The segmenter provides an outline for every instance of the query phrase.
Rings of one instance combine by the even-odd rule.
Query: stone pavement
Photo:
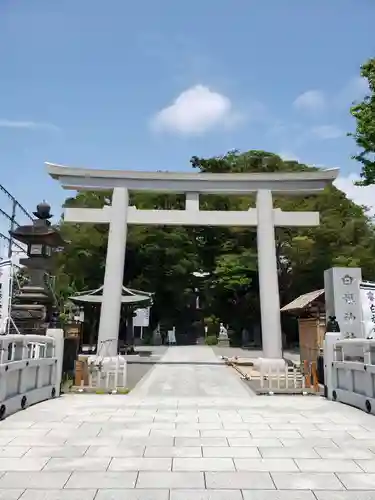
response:
[[[168,364],[155,366],[129,396],[91,395],[70,395],[29,408],[0,423],[0,500],[131,500],[375,500],[375,421],[373,417],[355,409],[314,396],[253,396],[231,369],[220,364],[210,347],[171,347],[163,357]],[[196,361],[198,365],[172,364],[179,362]]]

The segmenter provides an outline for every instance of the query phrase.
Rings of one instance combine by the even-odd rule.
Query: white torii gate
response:
[[[98,339],[98,347],[106,343],[106,356],[116,356],[121,304],[127,233],[127,225],[218,226],[257,226],[258,265],[262,331],[263,357],[276,360],[282,358],[282,344],[277,263],[275,241],[275,227],[298,227],[319,225],[319,212],[285,212],[273,208],[272,192],[278,195],[310,195],[321,191],[337,177],[339,169],[321,170],[312,172],[215,174],[205,173],[153,172],[110,170],[78,169],[47,163],[48,173],[60,182],[65,189],[86,190],[113,190],[112,204],[101,209],[79,208],[65,208],[65,221],[77,223],[98,223],[109,224],[108,244]],[[149,191],[186,193],[186,210],[141,210],[129,205],[129,191]],[[245,211],[200,211],[199,206],[199,193],[243,195],[256,192],[256,208]]]

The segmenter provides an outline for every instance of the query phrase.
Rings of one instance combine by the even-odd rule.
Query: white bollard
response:
[[[55,349],[54,356],[58,359],[55,368],[55,378],[54,376],[55,394],[57,398],[60,394],[62,374],[63,357],[64,351],[64,331],[61,329],[47,329],[46,336],[54,338],[55,342]]]
[[[119,366],[119,356],[117,356],[116,361],[115,369],[114,382],[114,390],[117,390],[118,386],[118,382]]]
[[[334,354],[335,343],[339,340],[341,340],[341,336],[340,332],[327,332],[325,336],[324,347],[324,379],[325,385],[324,389],[325,395],[328,399],[332,400],[333,398],[332,393],[336,386],[335,381],[335,376],[333,367],[333,363],[335,359]]]
[[[123,387],[126,388],[127,380],[127,362],[128,361],[124,360],[123,369]]]

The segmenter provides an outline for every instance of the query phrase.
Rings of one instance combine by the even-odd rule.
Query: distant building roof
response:
[[[308,307],[315,301],[320,298],[324,299],[324,288],[319,290],[313,291],[302,295],[295,299],[293,301],[281,308],[281,312],[286,312],[299,311]]]

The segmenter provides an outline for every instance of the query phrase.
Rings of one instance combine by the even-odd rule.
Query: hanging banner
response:
[[[10,293],[10,287],[12,267],[12,263],[10,259],[6,260],[0,261],[0,334],[6,334],[6,329],[7,319],[9,315],[10,301],[11,300]]]
[[[360,285],[360,292],[362,312],[362,321],[364,337],[367,338],[375,338],[375,283],[368,283]]]
[[[149,326],[150,308],[145,308],[141,309],[137,309],[135,312],[136,315],[133,319],[133,326],[138,327],[147,327]]]

